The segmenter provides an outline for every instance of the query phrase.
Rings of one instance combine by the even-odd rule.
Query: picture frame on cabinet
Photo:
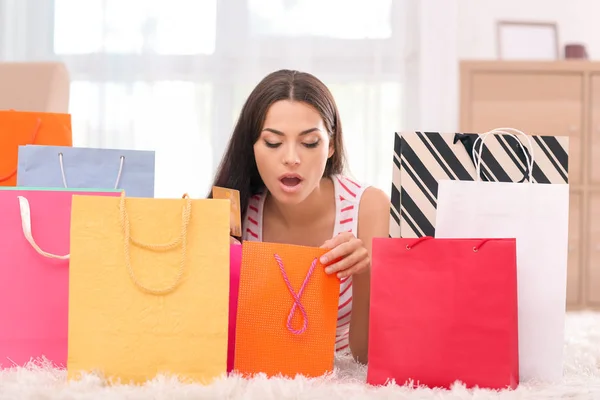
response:
[[[497,30],[497,55],[500,60],[554,61],[559,59],[559,48],[558,27],[555,22],[515,21],[502,20],[497,22],[496,26]]]

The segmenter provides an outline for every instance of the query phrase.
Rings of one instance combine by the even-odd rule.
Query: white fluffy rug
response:
[[[286,379],[257,377],[248,381],[235,376],[220,380],[209,386],[185,385],[173,380],[157,378],[143,386],[108,386],[95,376],[88,376],[81,381],[66,383],[66,372],[33,365],[26,368],[17,368],[0,371],[0,399],[38,400],[55,399],[76,400],[111,399],[227,399],[262,400],[303,399],[329,400],[338,399],[436,399],[440,400],[459,399],[487,400],[492,399],[600,399],[600,313],[572,313],[567,315],[565,351],[565,375],[562,383],[551,385],[524,383],[515,391],[468,390],[456,384],[452,390],[411,389],[394,385],[383,387],[371,387],[365,384],[366,369],[345,358],[336,359],[336,371],[330,376],[314,379]]]

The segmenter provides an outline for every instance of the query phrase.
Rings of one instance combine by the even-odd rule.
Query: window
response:
[[[391,37],[391,0],[326,0],[249,0],[250,20],[251,32],[258,35],[275,36],[316,36],[340,39],[386,39]]]
[[[329,85],[338,106],[342,123],[346,154],[349,161],[350,172],[367,181],[372,184],[386,191],[391,189],[393,151],[393,147],[390,142],[401,123],[401,116],[399,110],[401,106],[401,85],[396,82],[383,82],[379,84],[366,84],[362,82],[350,84],[335,84]]]
[[[73,116],[74,146],[108,148],[133,148],[141,150],[156,150],[156,179],[157,197],[180,195],[189,190],[190,195],[201,196],[207,194],[203,191],[210,182],[210,176],[205,176],[204,171],[212,171],[213,157],[210,135],[198,134],[202,132],[211,132],[211,106],[213,94],[211,85],[180,81],[134,82],[127,84],[111,82],[96,83],[76,81],[72,83],[71,104],[71,112]],[[200,182],[187,190],[179,182]]]
[[[403,26],[392,3],[397,0],[183,0],[54,0],[53,42],[48,56],[61,58],[68,66],[72,81],[71,108],[75,146],[83,146],[156,150],[156,197],[180,197],[185,191],[194,197],[204,196],[210,188],[212,178],[244,101],[252,88],[265,74],[279,68],[301,69],[315,74],[330,87],[340,108],[351,169],[356,177],[389,191],[392,160],[390,141],[402,123],[401,114],[403,86],[401,39],[396,26]]]
[[[216,14],[217,0],[84,0],[55,0],[55,17],[54,50],[56,54],[91,54],[100,52],[128,54],[150,53],[163,54],[211,54],[215,51],[216,28]]]

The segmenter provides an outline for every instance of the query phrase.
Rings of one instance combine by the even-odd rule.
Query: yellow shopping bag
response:
[[[67,367],[69,379],[77,378],[82,372],[97,372],[110,380],[119,380],[124,383],[142,383],[160,373],[176,375],[185,381],[208,383],[226,372],[228,336],[230,204],[228,200],[207,199],[192,200],[187,196],[181,199],[126,198],[124,193],[119,197],[74,196],[72,201],[68,349]]]

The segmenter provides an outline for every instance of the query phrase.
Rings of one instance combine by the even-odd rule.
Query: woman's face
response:
[[[269,109],[258,141],[254,145],[254,153],[259,173],[269,192],[281,203],[298,204],[308,197],[319,184],[324,172],[328,158],[333,155],[334,149],[321,117],[317,110],[305,103],[297,101],[283,100],[274,103]]]

